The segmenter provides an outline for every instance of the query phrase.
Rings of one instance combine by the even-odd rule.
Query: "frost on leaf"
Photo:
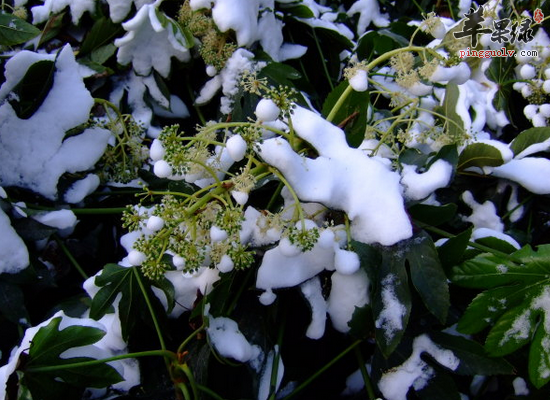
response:
[[[57,186],[59,178],[66,172],[73,173],[89,170],[103,154],[110,135],[109,131],[98,128],[89,128],[80,134],[66,138],[66,132],[87,122],[93,103],[93,98],[85,87],[71,48],[68,44],[62,49],[57,57],[49,55],[41,55],[28,51],[21,51],[7,62],[5,71],[6,81],[0,89],[0,130],[0,185],[5,186],[17,186],[32,190],[51,200],[57,199]],[[13,97],[13,90],[31,65],[42,60],[55,60],[54,83],[43,102],[29,119],[20,119],[10,103],[2,100]]]
[[[118,63],[125,65],[131,63],[137,75],[148,75],[154,67],[164,78],[169,75],[172,56],[181,61],[187,61],[190,57],[183,34],[177,27],[177,23],[160,12],[157,7],[161,2],[157,1],[153,4],[148,4],[143,6],[132,19],[121,24],[127,32],[124,37],[115,40],[115,44],[119,49],[117,55]]]
[[[351,228],[353,238],[364,243],[379,243],[383,245],[391,245],[412,236],[412,228],[404,207],[399,175],[380,159],[368,156],[360,150],[349,147],[343,131],[316,114],[298,106],[292,116],[293,125],[298,136],[309,142],[317,151],[320,156],[315,159],[305,158],[294,152],[286,140],[279,138],[266,140],[259,146],[262,159],[280,170],[298,195],[301,200],[321,203],[331,208],[345,211],[352,221]]]

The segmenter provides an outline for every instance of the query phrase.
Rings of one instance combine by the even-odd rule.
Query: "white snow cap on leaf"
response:
[[[162,13],[161,19],[166,20],[161,22],[157,13],[161,13],[157,8],[162,0],[158,0],[154,3],[143,5],[132,19],[122,24],[127,33],[122,38],[116,39],[114,43],[119,49],[117,53],[117,61],[123,65],[132,63],[134,69],[138,75],[148,75],[153,68],[163,77],[167,77],[170,72],[171,58],[174,57],[181,61],[187,61],[191,57],[188,49],[184,46],[185,40],[179,30],[173,29],[173,24],[178,24]]]
[[[356,240],[366,243],[379,243],[385,245],[391,245],[412,236],[412,227],[404,207],[399,174],[391,170],[388,165],[375,157],[369,157],[360,150],[348,146],[343,131],[313,112],[299,106],[294,109],[292,119],[296,134],[314,146],[320,156],[315,159],[306,158],[294,152],[286,140],[279,138],[265,140],[259,147],[261,157],[267,162],[281,171],[302,201],[321,203],[331,208],[346,211],[351,221],[351,233]]]
[[[550,194],[550,160],[545,158],[529,157],[519,159],[515,159],[501,166],[494,168],[492,175],[497,177],[509,179],[518,183],[533,193],[538,194]]]
[[[370,302],[369,295],[369,280],[367,275],[364,270],[360,269],[352,275],[345,275],[336,271],[332,274],[331,281],[332,282],[331,291],[328,300],[328,311],[333,325],[336,330],[344,333],[349,332],[350,328],[348,324],[352,317],[356,307],[362,307]]]
[[[63,229],[72,228],[77,224],[77,219],[75,214],[71,210],[67,209],[60,210],[43,212],[32,216],[32,218],[41,223],[45,225],[59,229]]]
[[[357,13],[361,14],[357,25],[357,32],[358,36],[363,34],[372,22],[376,27],[385,27],[389,25],[389,15],[386,13],[382,14],[377,0],[357,0],[347,12],[348,16],[352,16]]]
[[[237,322],[229,318],[223,317],[213,318],[209,315],[209,324],[207,331],[212,344],[219,354],[224,357],[228,357],[241,362],[247,362],[258,357],[261,351],[257,345],[251,345],[245,337],[239,330]]]
[[[449,184],[453,170],[452,165],[445,160],[439,159],[431,165],[429,169],[423,173],[416,173],[416,166],[403,164],[403,167],[401,183],[405,186],[405,196],[410,199],[415,200],[420,200],[427,197],[436,190],[445,187]]]
[[[9,186],[17,186],[32,190],[51,200],[57,199],[57,184],[60,177],[66,172],[73,173],[88,170],[100,159],[112,134],[108,130],[100,128],[88,128],[83,133],[66,138],[67,131],[87,122],[93,103],[93,98],[85,87],[70,45],[66,45],[57,55],[42,55],[27,51],[20,51],[6,63],[5,73],[6,81],[0,89],[0,103],[4,100],[19,82],[32,64],[45,60],[55,60],[54,82],[48,94],[36,112],[29,119],[19,119],[9,102],[5,101],[0,105],[0,178],[0,185]]]
[[[75,181],[64,194],[64,200],[68,203],[74,204],[78,203],[98,188],[100,184],[100,178],[95,174],[90,174],[82,179]]]
[[[472,223],[475,229],[482,228],[487,228],[499,232],[503,232],[504,228],[504,225],[497,213],[494,203],[488,200],[481,204],[476,201],[470,191],[465,191],[462,196],[462,200],[472,209],[472,214],[464,219],[465,220]]]
[[[426,353],[433,357],[437,362],[443,366],[452,370],[456,370],[460,364],[460,360],[455,356],[453,352],[442,348],[432,342],[428,335],[424,334],[415,338],[413,344],[413,350],[411,356],[402,364],[394,368],[383,374],[378,384],[380,390],[386,400],[406,400],[408,391],[411,386],[416,390],[421,390],[434,375],[435,371],[421,357],[421,353]]]
[[[10,220],[1,208],[0,210],[0,273],[16,273],[26,268],[29,264],[29,256],[28,251],[24,242],[17,234],[11,224]]]
[[[45,21],[53,14],[60,13],[67,5],[70,9],[73,24],[77,25],[84,12],[94,13],[96,5],[96,0],[45,0],[43,5],[32,7],[33,20],[33,24],[39,24]]]
[[[116,23],[120,22],[127,16],[131,9],[132,3],[136,6],[136,9],[140,9],[143,5],[153,3],[154,0],[106,0],[109,5],[109,14],[112,21]]]

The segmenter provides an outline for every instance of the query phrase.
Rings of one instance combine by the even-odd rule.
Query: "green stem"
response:
[[[177,353],[182,353],[184,349],[187,345],[195,336],[206,328],[206,327],[203,322],[203,325],[202,325],[194,331],[182,342],[178,348]]]
[[[266,209],[269,210],[271,210],[274,205],[277,198],[280,194],[284,186],[285,185],[281,182],[280,181],[276,189],[270,199],[268,204],[267,205]]]
[[[61,248],[65,255],[67,256],[71,263],[82,277],[86,280],[90,277],[85,273],[85,272],[78,262],[62,241],[57,235],[53,236],[55,240]]]
[[[276,398],[277,381],[279,371],[278,371],[280,359],[280,353],[287,319],[286,316],[287,312],[287,308],[284,308],[282,322],[279,328],[278,336],[277,341],[277,349],[274,349],[274,355],[272,364],[272,368],[270,380],[270,389],[271,395],[268,400],[275,400]]]
[[[194,377],[188,365],[187,364],[183,364],[178,367],[184,372],[184,373],[188,380],[192,390],[194,399],[199,399],[198,390]]]
[[[137,268],[133,268],[133,272],[137,281],[145,301],[153,322],[159,341],[161,347],[163,351],[166,351],[166,347],[164,339],[162,335],[161,329],[151,302],[146,289],[142,281],[141,277]]]
[[[197,389],[207,394],[216,400],[223,400],[225,399],[210,389],[202,385],[198,384],[196,384]]]
[[[295,389],[294,389],[292,393],[284,398],[286,400],[290,399],[300,392],[323,373],[344,356],[362,342],[362,340],[358,339],[347,348],[315,373]]]
[[[363,357],[359,348],[355,346],[354,350],[359,366],[360,371],[364,381],[368,397],[369,400],[375,400],[376,398],[373,386],[367,371],[365,367],[365,363]]]
[[[177,386],[183,394],[185,400],[192,400],[189,391],[184,383],[178,383]]]
[[[342,94],[338,99],[331,110],[326,119],[327,121],[332,122],[334,119],[337,113],[340,109],[347,98],[353,91],[353,90],[352,86],[348,84],[348,85]]]
[[[334,90],[334,86],[327,67],[327,63],[325,59],[323,51],[316,34],[315,28],[312,27],[313,37],[318,51],[321,59],[321,63],[323,67],[324,72],[330,86],[331,90]]]
[[[45,372],[63,370],[74,368],[86,367],[103,364],[114,361],[126,359],[153,356],[161,356],[167,359],[177,362],[177,357],[175,353],[165,350],[151,350],[147,351],[123,354],[103,359],[97,359],[66,364],[54,365],[48,366],[30,367],[25,370],[27,372]]]

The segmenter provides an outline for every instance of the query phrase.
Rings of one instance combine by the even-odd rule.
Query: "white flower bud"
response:
[[[147,222],[147,229],[151,230],[151,231],[155,232],[163,228],[164,224],[164,220],[160,217],[156,216],[150,216]]]
[[[550,117],[550,104],[547,103],[545,104],[540,105],[539,109],[539,113],[545,117],[547,118]]]
[[[546,79],[548,80],[545,80],[542,86],[542,89],[545,93],[550,94],[550,79]]]
[[[236,162],[241,161],[244,157],[246,153],[247,145],[245,140],[239,135],[234,135],[227,140],[226,144],[226,148],[228,152],[230,157]]]
[[[268,122],[275,121],[278,117],[280,113],[279,107],[275,104],[273,100],[269,99],[263,99],[258,102],[256,108],[255,113],[259,121]]]
[[[155,162],[153,170],[155,175],[160,178],[166,178],[172,175],[172,169],[168,163],[164,160],[163,161],[162,159]]]
[[[538,106],[536,105],[530,104],[524,107],[524,115],[529,119],[531,119],[537,114],[538,110]]]
[[[519,74],[522,79],[531,79],[535,77],[536,73],[536,71],[533,65],[529,64],[524,64],[520,69]]]
[[[153,161],[157,161],[161,159],[162,159],[165,154],[165,150],[161,141],[157,139],[154,139],[151,146],[150,151],[150,157]]]
[[[360,69],[355,72],[355,74],[349,80],[350,85],[355,91],[359,92],[363,92],[367,90],[368,88],[368,76],[366,71],[361,69]]]
[[[128,255],[128,260],[130,264],[135,266],[139,266],[144,262],[146,258],[145,254],[139,251],[135,250],[131,250]]]

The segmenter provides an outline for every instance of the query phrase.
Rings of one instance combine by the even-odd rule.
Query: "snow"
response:
[[[550,194],[550,160],[544,158],[529,157],[520,159],[514,159],[507,163],[493,169],[492,175],[501,178],[505,178],[518,183],[525,188],[535,194]]]
[[[334,272],[331,277],[332,286],[328,301],[328,313],[331,319],[332,324],[336,330],[344,333],[349,332],[350,328],[348,324],[352,317],[356,307],[361,307],[370,303],[369,294],[369,288],[370,282],[366,273],[361,269],[350,275],[345,275],[338,272]]]
[[[532,327],[531,318],[532,309],[527,309],[517,317],[513,322],[511,327],[504,334],[499,344],[501,346],[510,341],[513,340],[517,342],[528,339],[531,335],[531,325]]]
[[[300,285],[300,288],[305,298],[308,302],[311,308],[312,318],[306,332],[306,336],[311,339],[319,339],[324,335],[327,309],[327,303],[323,297],[321,285],[319,277],[315,277]]]
[[[6,63],[5,75],[6,81],[0,89],[0,101],[4,100],[33,63],[43,60],[55,60],[54,84],[38,110],[29,119],[19,119],[9,103],[4,101],[0,108],[0,185],[7,186],[13,185],[32,190],[51,200],[57,199],[57,184],[59,179],[65,172],[74,173],[90,169],[101,157],[111,135],[109,131],[99,128],[88,128],[81,134],[65,138],[66,132],[75,127],[87,123],[93,103],[93,98],[85,87],[70,46],[66,45],[60,52],[58,56],[37,54],[29,51],[20,51]],[[60,115],[59,110],[65,110]]]
[[[154,232],[161,230],[164,226],[164,221],[161,217],[153,215],[152,217],[151,215],[147,221],[147,229],[148,229]]]
[[[275,121],[278,117],[280,113],[280,110],[273,100],[265,98],[262,98],[258,103],[255,110],[255,113],[259,121],[268,122]]]
[[[412,200],[420,200],[427,197],[436,190],[447,186],[451,179],[453,171],[452,165],[445,160],[439,159],[430,166],[428,170],[423,173],[416,173],[416,166],[403,164],[402,177],[401,182],[405,187],[405,197],[406,197]]]
[[[60,13],[65,7],[69,7],[70,9],[73,24],[77,25],[84,12],[94,13],[95,11],[96,4],[95,0],[45,0],[44,4],[39,6],[35,6],[31,9],[33,16],[33,24],[39,24],[47,20],[51,15]]]
[[[363,92],[367,90],[369,85],[367,71],[359,69],[356,72],[349,80],[349,84],[353,89],[354,90],[358,92]]]
[[[60,210],[45,212],[41,212],[32,216],[32,218],[45,225],[56,228],[62,230],[67,229],[71,229],[75,227],[77,223],[77,219],[75,214],[70,210],[64,209]]]
[[[421,359],[421,353],[427,353],[435,359],[440,365],[455,371],[461,361],[449,350],[443,349],[432,342],[428,336],[425,334],[415,338],[413,344],[413,350],[411,356],[402,364],[384,373],[379,382],[378,386],[383,395],[386,400],[406,400],[408,391],[411,386],[416,390],[421,390],[434,375],[434,369]]]
[[[149,4],[153,2],[153,0],[106,0],[109,5],[109,14],[112,21],[116,23],[122,22],[123,19],[127,16],[131,9],[132,2],[138,10],[145,4]]]
[[[468,191],[465,191],[462,196],[462,200],[472,209],[472,214],[464,219],[473,224],[475,229],[482,228],[487,228],[497,232],[503,232],[504,226],[500,218],[497,214],[495,205],[489,200],[480,205],[473,197],[472,193]]]
[[[229,255],[225,254],[221,257],[221,258],[220,262],[216,265],[216,267],[220,272],[225,273],[232,271],[234,267],[234,264],[232,260]]]
[[[346,275],[350,275],[354,273],[359,269],[360,265],[360,261],[358,256],[355,252],[347,250],[341,249],[335,249],[335,269],[340,273]]]
[[[232,319],[224,317],[219,317],[215,318],[209,317],[209,324],[207,331],[209,337],[212,344],[216,350],[221,356],[230,358],[242,362],[247,362],[257,357],[260,353],[260,348],[255,345],[251,345],[238,328],[238,324]]]
[[[75,204],[80,202],[87,196],[95,191],[99,187],[100,181],[99,177],[94,174],[90,174],[82,179],[75,181],[63,195],[64,200],[68,203]]]
[[[346,13],[350,16],[358,13],[360,14],[357,26],[357,35],[361,36],[366,30],[372,22],[377,27],[387,27],[390,23],[388,13],[380,13],[380,8],[377,0],[357,0]]]
[[[228,236],[227,232],[214,225],[210,228],[210,236],[212,243],[220,242],[228,238]]]
[[[406,315],[407,311],[406,307],[400,303],[395,294],[394,287],[396,278],[393,274],[389,274],[382,280],[381,284],[382,286],[381,293],[383,308],[380,312],[375,322],[376,328],[384,330],[384,335],[389,341],[393,338],[396,332],[403,329],[403,317]]]
[[[259,145],[261,158],[281,171],[301,200],[321,203],[332,208],[346,211],[351,221],[351,233],[355,239],[365,243],[379,243],[385,245],[391,245],[412,235],[412,227],[404,208],[399,175],[390,169],[388,165],[376,157],[369,157],[360,150],[348,147],[343,131],[313,112],[298,106],[294,110],[292,119],[296,134],[311,144],[320,155],[315,159],[305,158],[293,151],[289,143],[281,138],[268,139]]]
[[[168,26],[163,26],[157,14],[161,0],[157,0],[154,4],[143,5],[132,19],[122,24],[127,33],[121,38],[114,40],[115,45],[120,48],[117,53],[117,61],[123,65],[131,63],[136,73],[144,76],[149,75],[153,67],[162,77],[168,77],[171,65],[171,58],[174,57],[181,61],[188,61],[190,57],[189,51],[183,44],[184,40],[179,31],[174,32],[170,25],[177,23],[164,15],[168,22]]]
[[[247,148],[247,144],[245,140],[241,136],[237,134],[232,136],[227,140],[226,144],[226,148],[230,157],[236,162],[241,161],[244,157],[246,153]]]
[[[513,381],[512,383],[513,383],[514,392],[516,396],[526,396],[530,394],[530,392],[524,379],[520,377],[516,377]]]
[[[26,245],[13,228],[8,217],[0,207],[0,274],[4,273],[15,274],[26,268],[29,264],[29,256]]]

